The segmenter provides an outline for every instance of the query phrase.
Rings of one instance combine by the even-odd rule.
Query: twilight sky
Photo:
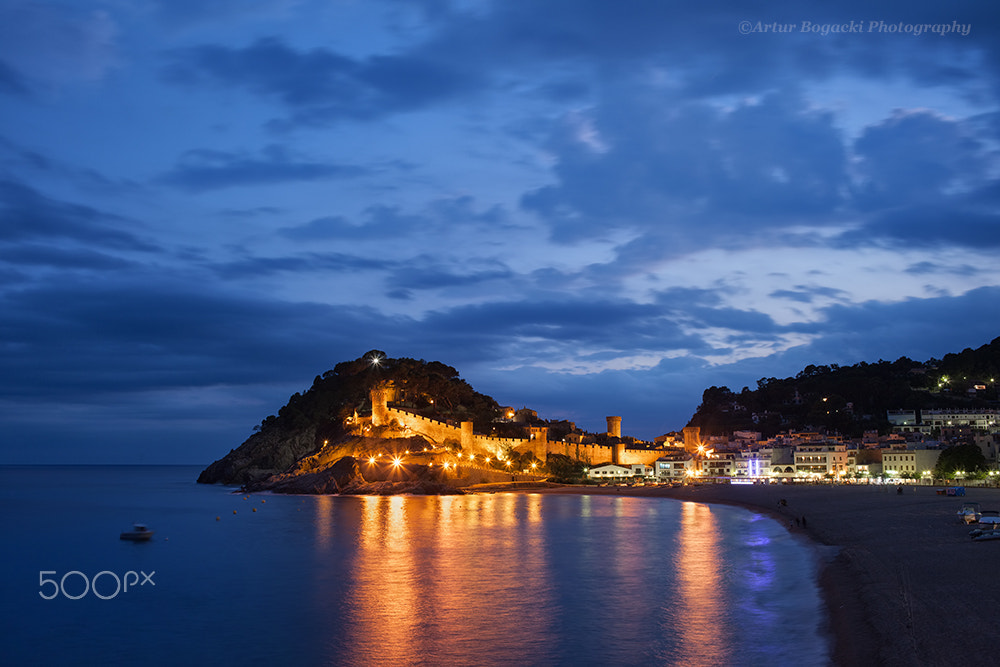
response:
[[[208,463],[242,443],[254,426],[327,369],[372,349],[451,364],[481,393],[599,432],[607,414],[622,415],[624,433],[647,439],[684,426],[708,385],[754,386],[760,377],[793,375],[805,365],[944,356],[1000,336],[1000,12],[993,2],[776,2],[761,10],[739,2],[686,3],[591,0],[132,0],[45,2],[4,1],[0,15],[0,462]]]

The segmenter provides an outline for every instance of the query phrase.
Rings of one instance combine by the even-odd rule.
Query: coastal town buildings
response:
[[[896,433],[921,433],[925,435],[937,435],[943,430],[968,428],[973,431],[992,432],[1000,431],[1000,410],[992,409],[946,409],[904,410],[887,410],[887,419]]]
[[[925,448],[917,449],[894,449],[883,450],[882,457],[882,469],[887,477],[899,477],[906,475],[920,478],[929,477],[935,466],[942,450]]]
[[[501,438],[499,426],[491,434],[475,430],[473,422],[441,422],[393,404],[394,390],[391,384],[373,389],[371,427],[398,429],[404,435],[417,434],[470,460],[502,461],[502,456],[528,457],[533,466],[542,466],[549,456],[560,455],[584,464],[588,479],[632,483],[642,479],[671,483],[700,479],[706,481],[798,481],[929,480],[943,449],[952,444],[976,444],[995,470],[1000,449],[1000,413],[993,409],[896,409],[885,413],[893,432],[881,435],[875,430],[865,431],[861,437],[846,439],[838,434],[815,431],[787,431],[767,438],[757,431],[737,431],[727,435],[704,436],[699,427],[689,426],[647,442],[622,435],[622,416],[607,416],[605,433],[587,433],[576,428],[575,422],[539,420],[534,409],[505,407],[498,422],[519,426]],[[360,432],[366,428],[356,417],[351,421]]]

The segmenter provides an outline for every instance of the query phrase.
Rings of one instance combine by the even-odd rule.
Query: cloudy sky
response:
[[[595,0],[142,0],[4,1],[0,15],[0,462],[210,462],[244,441],[254,425],[335,364],[377,347],[392,356],[442,361],[456,367],[475,388],[501,401],[602,431],[606,414],[622,415],[624,433],[649,438],[684,426],[708,385],[755,386],[757,378],[791,376],[807,364],[927,358],[982,345],[1000,334],[1000,12],[993,2],[777,2],[758,10],[739,2],[686,3]]]

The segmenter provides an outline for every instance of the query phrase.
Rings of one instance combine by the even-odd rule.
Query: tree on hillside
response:
[[[568,456],[554,453],[549,453],[546,459],[546,467],[551,476],[553,481],[569,483],[579,480],[584,477],[584,464]]]
[[[972,473],[988,469],[987,462],[980,448],[975,445],[966,444],[949,447],[941,452],[934,473],[935,477],[948,478],[953,477],[955,472],[960,471]]]

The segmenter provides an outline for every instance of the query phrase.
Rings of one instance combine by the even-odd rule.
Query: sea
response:
[[[242,494],[235,488],[195,484],[200,467],[187,466],[0,466],[0,663],[8,665],[665,665],[830,665],[828,624],[817,583],[819,556],[813,546],[767,516],[740,508],[658,498],[507,493],[442,496],[343,497]],[[118,539],[138,521],[155,533],[145,544]]]

